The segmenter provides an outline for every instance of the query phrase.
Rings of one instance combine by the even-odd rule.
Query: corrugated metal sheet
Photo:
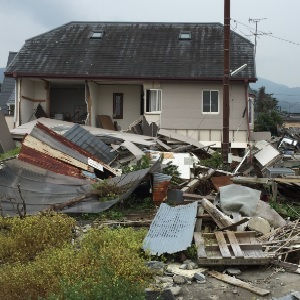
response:
[[[173,253],[185,250],[191,245],[196,220],[197,208],[197,201],[190,204],[172,207],[164,203],[161,204],[159,209],[151,224],[150,228],[143,242],[143,249],[149,251],[153,255],[160,255],[164,253]]]
[[[90,182],[86,180],[61,175],[18,160],[12,160],[5,163],[2,169],[0,169],[0,187],[1,207],[4,215],[16,215],[16,203],[22,203],[18,189],[18,184],[20,187],[23,199],[25,199],[27,212],[29,214],[34,214],[45,209],[49,208],[50,205],[57,203],[63,203],[77,197],[85,195],[90,192],[91,188]]]
[[[105,144],[101,139],[93,135],[88,131],[78,124],[76,124],[62,135],[81,148],[87,151],[96,157],[100,160],[109,165],[117,157],[117,153],[110,147]]]
[[[85,195],[91,191],[93,187],[90,181],[70,177],[58,174],[21,161],[13,160],[4,164],[4,166],[0,171],[0,187],[1,207],[5,215],[16,215],[15,207],[17,202],[22,203],[18,189],[19,183],[22,195],[25,200],[28,214],[34,214],[38,212],[49,208],[51,205],[64,203],[72,199]],[[125,199],[135,190],[151,169],[148,168],[125,174],[120,177],[108,179],[108,183],[115,184],[120,187],[126,187],[126,192],[119,197],[111,201],[101,202],[95,197],[91,197],[69,208],[65,208],[62,212],[69,213],[95,213],[105,211],[118,202]],[[12,201],[7,198],[11,197],[15,200]]]
[[[140,170],[128,173],[129,174],[124,174],[120,177],[115,177],[107,180],[108,184],[115,184],[119,187],[126,187],[126,192],[117,198],[109,201],[101,202],[97,199],[87,201],[83,201],[72,207],[64,209],[63,212],[70,213],[83,213],[81,212],[90,213],[95,213],[104,211],[108,209],[113,205],[129,197],[132,192],[139,186],[141,182],[149,172],[151,170],[148,168],[146,169]]]

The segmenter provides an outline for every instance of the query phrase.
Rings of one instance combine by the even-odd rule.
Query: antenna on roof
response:
[[[255,37],[255,46],[254,53],[256,57],[257,40],[257,36],[260,35],[266,35],[266,33],[257,33],[258,32],[257,27],[257,23],[261,21],[262,20],[264,20],[268,18],[254,19],[249,18],[249,22],[252,22],[256,24],[255,27],[256,27],[255,32],[255,33],[253,33]]]

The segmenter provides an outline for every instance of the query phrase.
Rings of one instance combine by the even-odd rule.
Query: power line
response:
[[[257,40],[257,36],[260,35],[265,35],[265,33],[258,33],[258,28],[257,30],[258,22],[261,22],[259,21],[264,20],[268,18],[254,19],[249,18],[249,22],[251,22],[255,23],[255,33],[253,33],[255,37],[255,46],[254,53],[256,57]]]
[[[265,32],[257,30],[257,28],[253,28],[242,22],[232,19],[232,20],[238,24],[240,24],[248,29],[251,33],[251,35],[255,35],[255,39],[259,35],[266,35],[273,38],[287,42],[294,45],[300,46],[300,43],[296,43],[296,42],[273,35],[273,33],[269,32]],[[261,19],[250,19],[249,17],[249,20],[253,20],[253,22],[256,22],[257,25],[257,20],[263,20]],[[241,31],[240,32],[245,36],[249,36]],[[235,29],[235,31],[237,27],[236,25]],[[256,45],[257,45],[256,41],[255,40]],[[265,19],[267,18],[262,18]]]
[[[296,97],[300,97],[300,95],[291,95],[285,94],[273,93],[273,95],[280,95],[285,96]]]

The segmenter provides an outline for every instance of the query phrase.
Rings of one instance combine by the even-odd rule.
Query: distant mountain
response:
[[[258,81],[254,84],[250,84],[251,89],[258,90],[259,90],[260,87],[264,86],[267,94],[274,94],[273,97],[275,97],[278,101],[278,106],[280,106],[282,111],[285,111],[295,113],[295,112],[299,113],[300,111],[300,87],[297,87],[291,88],[285,85],[276,83],[266,79],[260,78],[258,78]]]
[[[0,82],[3,83],[4,76],[4,72],[6,68],[0,68]]]

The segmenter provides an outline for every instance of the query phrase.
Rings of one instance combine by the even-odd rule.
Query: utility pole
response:
[[[255,48],[254,53],[256,57],[257,38],[257,36],[260,35],[265,35],[268,33],[263,33],[259,34],[256,32],[258,32],[257,28],[258,24],[256,24],[262,20],[264,20],[268,18],[254,19],[249,18],[249,22],[251,22],[255,23],[255,34],[254,32],[255,40]]]
[[[223,162],[227,164],[228,163],[229,145],[229,93],[230,71],[230,0],[224,0],[224,64],[223,87],[223,129],[222,150],[222,154]]]

